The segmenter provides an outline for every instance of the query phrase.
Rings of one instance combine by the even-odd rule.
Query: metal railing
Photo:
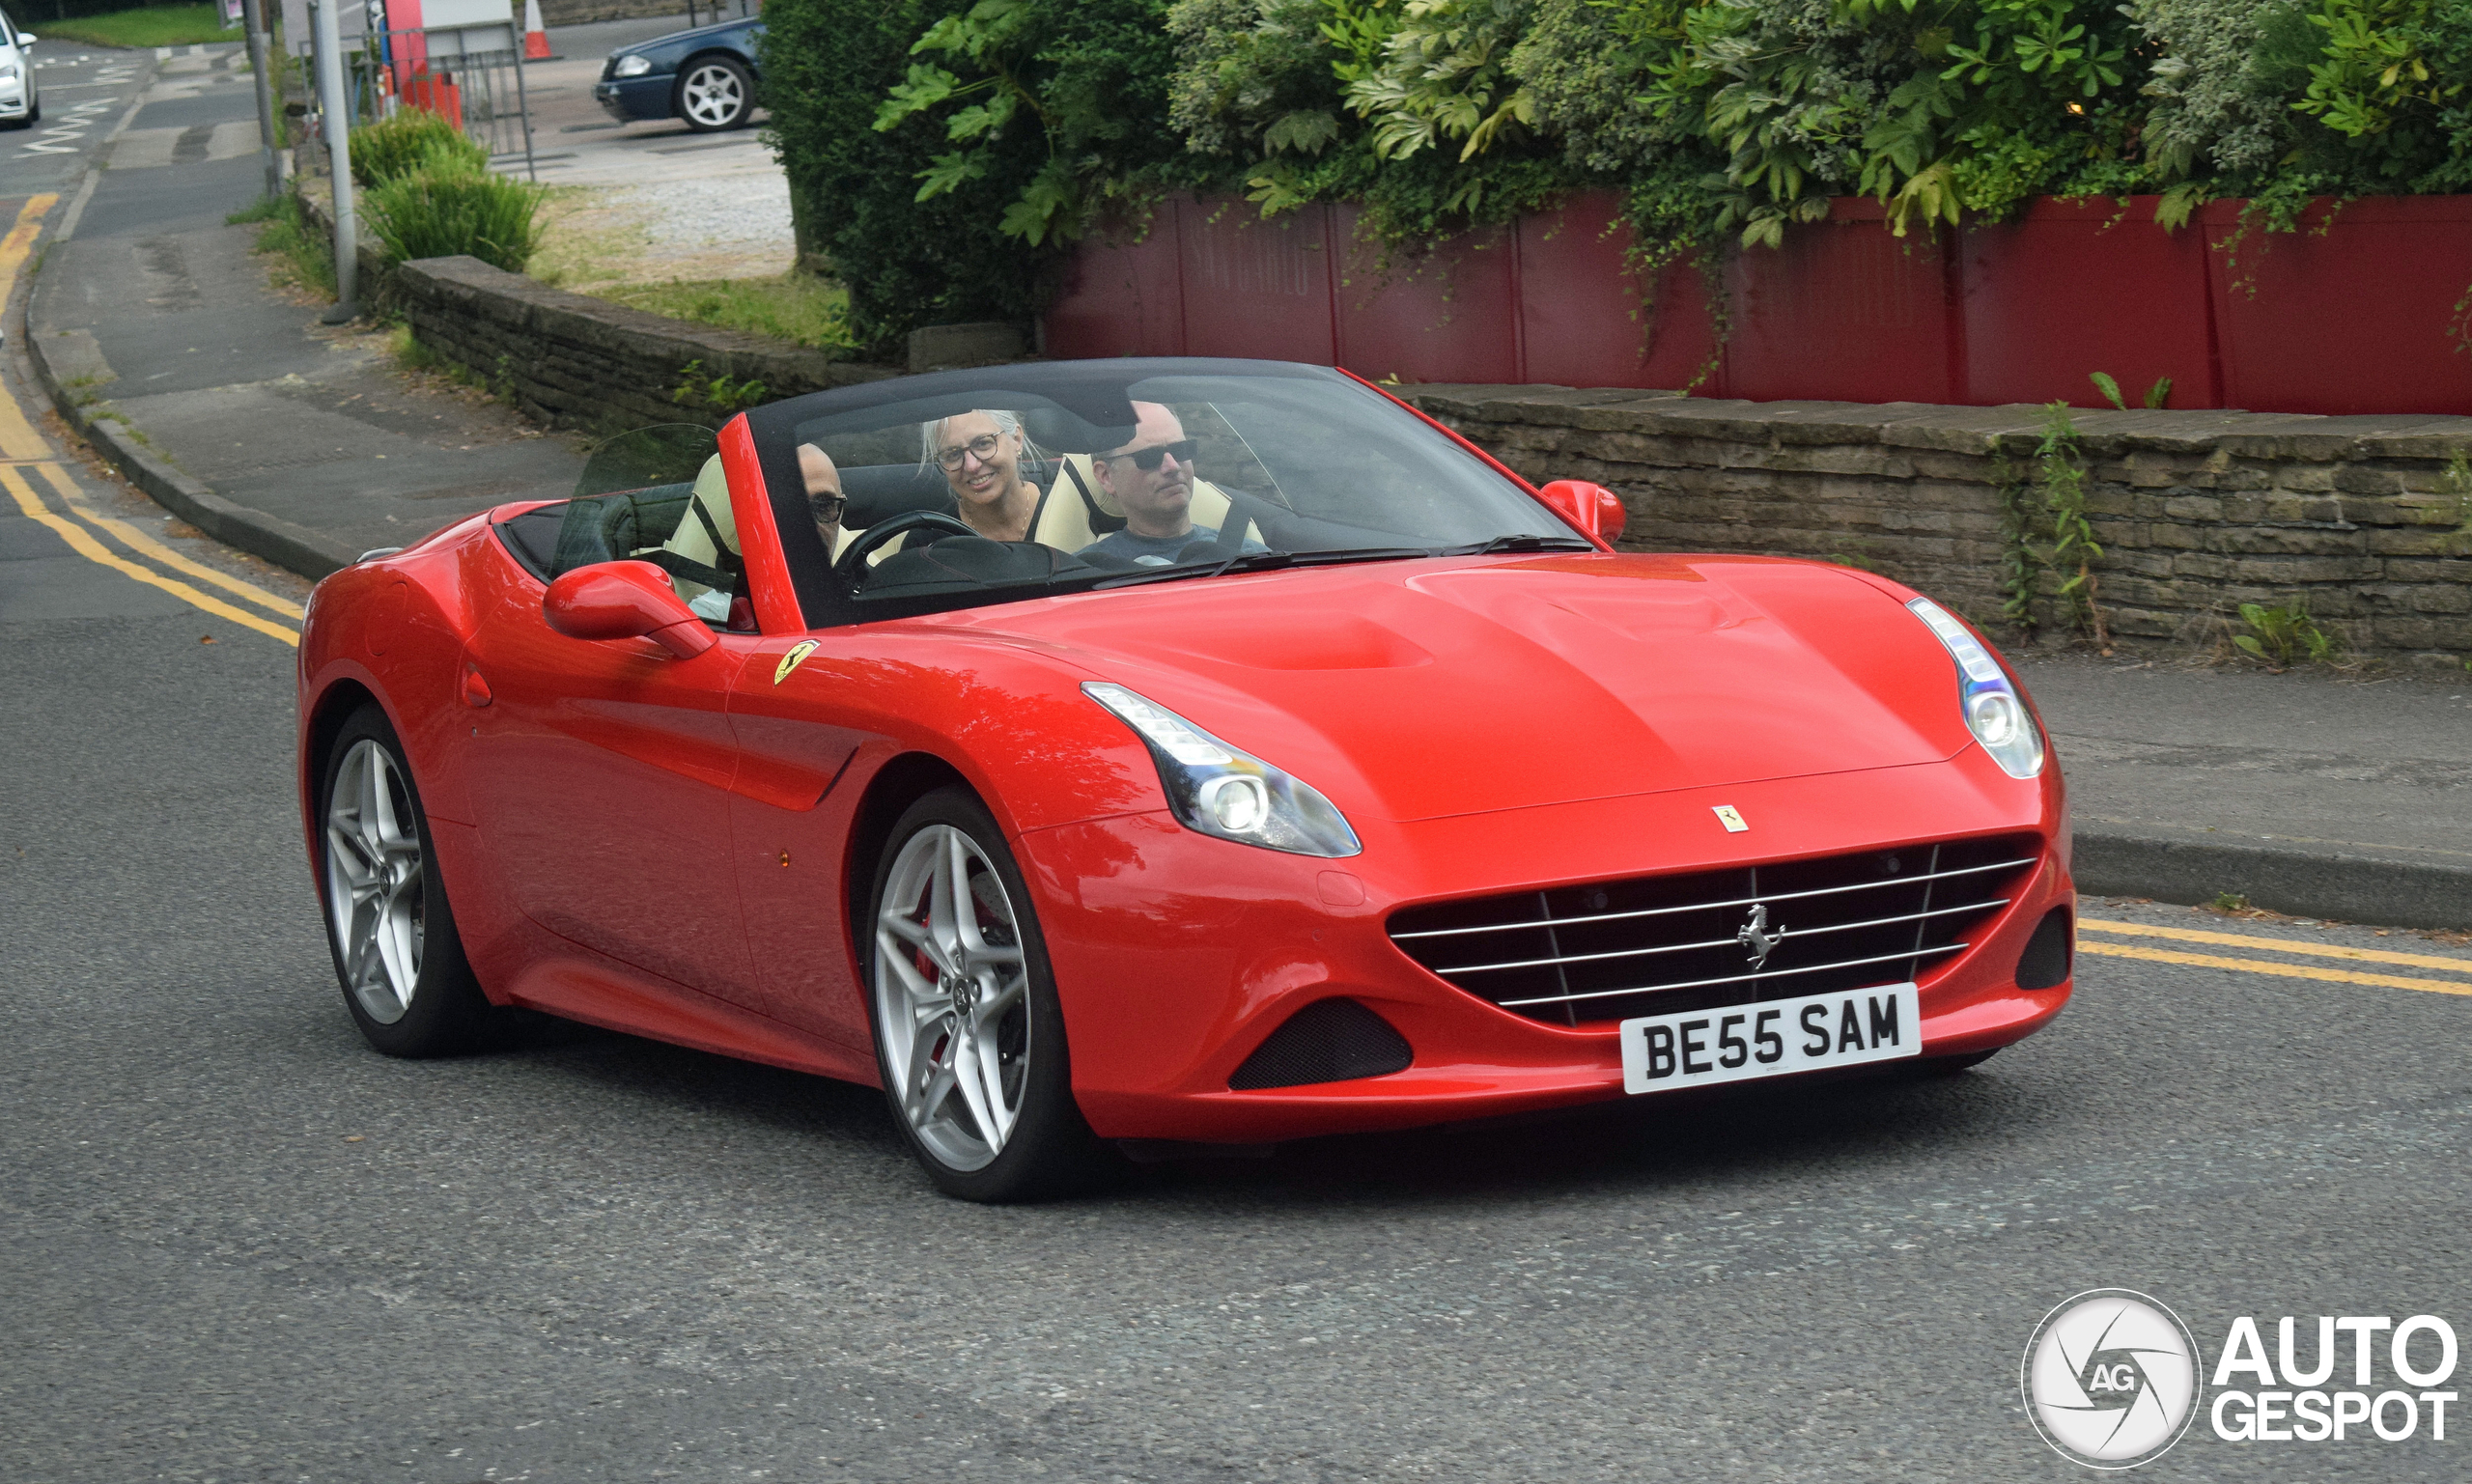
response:
[[[510,164],[520,155],[528,177],[537,179],[520,37],[509,37],[514,45],[462,51],[457,32],[391,31],[372,34],[349,58],[353,115],[360,121],[375,121],[405,107],[423,108],[454,121],[496,161]]]

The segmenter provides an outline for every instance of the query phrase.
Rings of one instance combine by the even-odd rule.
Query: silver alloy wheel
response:
[[[409,791],[390,753],[376,741],[364,738],[351,744],[336,773],[326,811],[325,894],[333,932],[341,950],[347,988],[371,1022],[392,1025],[407,1014],[419,980],[423,946],[424,861]]]
[[[876,931],[875,1006],[886,1075],[898,1078],[897,1103],[914,1134],[940,1162],[959,1172],[979,1169],[996,1160],[1018,1124],[1028,1084],[1030,1011],[1018,919],[995,865],[967,832],[939,823],[920,829],[903,844],[886,881]]]
[[[735,122],[745,109],[744,87],[737,70],[717,63],[708,63],[697,67],[688,73],[682,86],[682,101],[685,112],[695,122],[709,127],[717,128]]]

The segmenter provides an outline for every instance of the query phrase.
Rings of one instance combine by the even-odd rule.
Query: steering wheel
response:
[[[913,510],[900,513],[866,527],[833,564],[834,574],[855,586],[865,575],[867,556],[896,537],[912,530],[927,527],[937,528],[944,534],[976,537],[981,535],[955,515],[934,510]]]

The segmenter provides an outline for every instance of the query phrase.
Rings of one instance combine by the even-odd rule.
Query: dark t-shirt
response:
[[[1185,534],[1165,538],[1142,537],[1126,528],[1116,531],[1083,548],[1082,554],[1095,554],[1146,566],[1174,566],[1178,554],[1196,545],[1210,545],[1218,540],[1220,531],[1212,527],[1196,525]],[[1269,549],[1258,541],[1247,539],[1241,548],[1248,553]]]

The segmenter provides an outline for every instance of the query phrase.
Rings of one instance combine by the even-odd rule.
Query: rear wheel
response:
[[[319,798],[321,844],[320,881],[330,948],[348,1009],[370,1046],[387,1055],[424,1058],[470,1050],[481,1042],[493,1013],[468,966],[437,870],[427,822],[399,741],[381,709],[371,702],[346,721],[327,755]]]
[[[747,122],[754,108],[754,78],[744,66],[727,57],[713,56],[694,59],[682,73],[678,86],[676,111],[694,131],[717,131],[739,127]]]
[[[943,789],[923,797],[900,818],[879,864],[873,899],[869,1001],[883,1083],[897,1125],[931,1179],[947,1194],[986,1202],[1031,1200],[1086,1189],[1115,1165],[1114,1156],[1092,1134],[1074,1101],[1063,1020],[1026,887],[993,819],[976,798],[961,789]]]

